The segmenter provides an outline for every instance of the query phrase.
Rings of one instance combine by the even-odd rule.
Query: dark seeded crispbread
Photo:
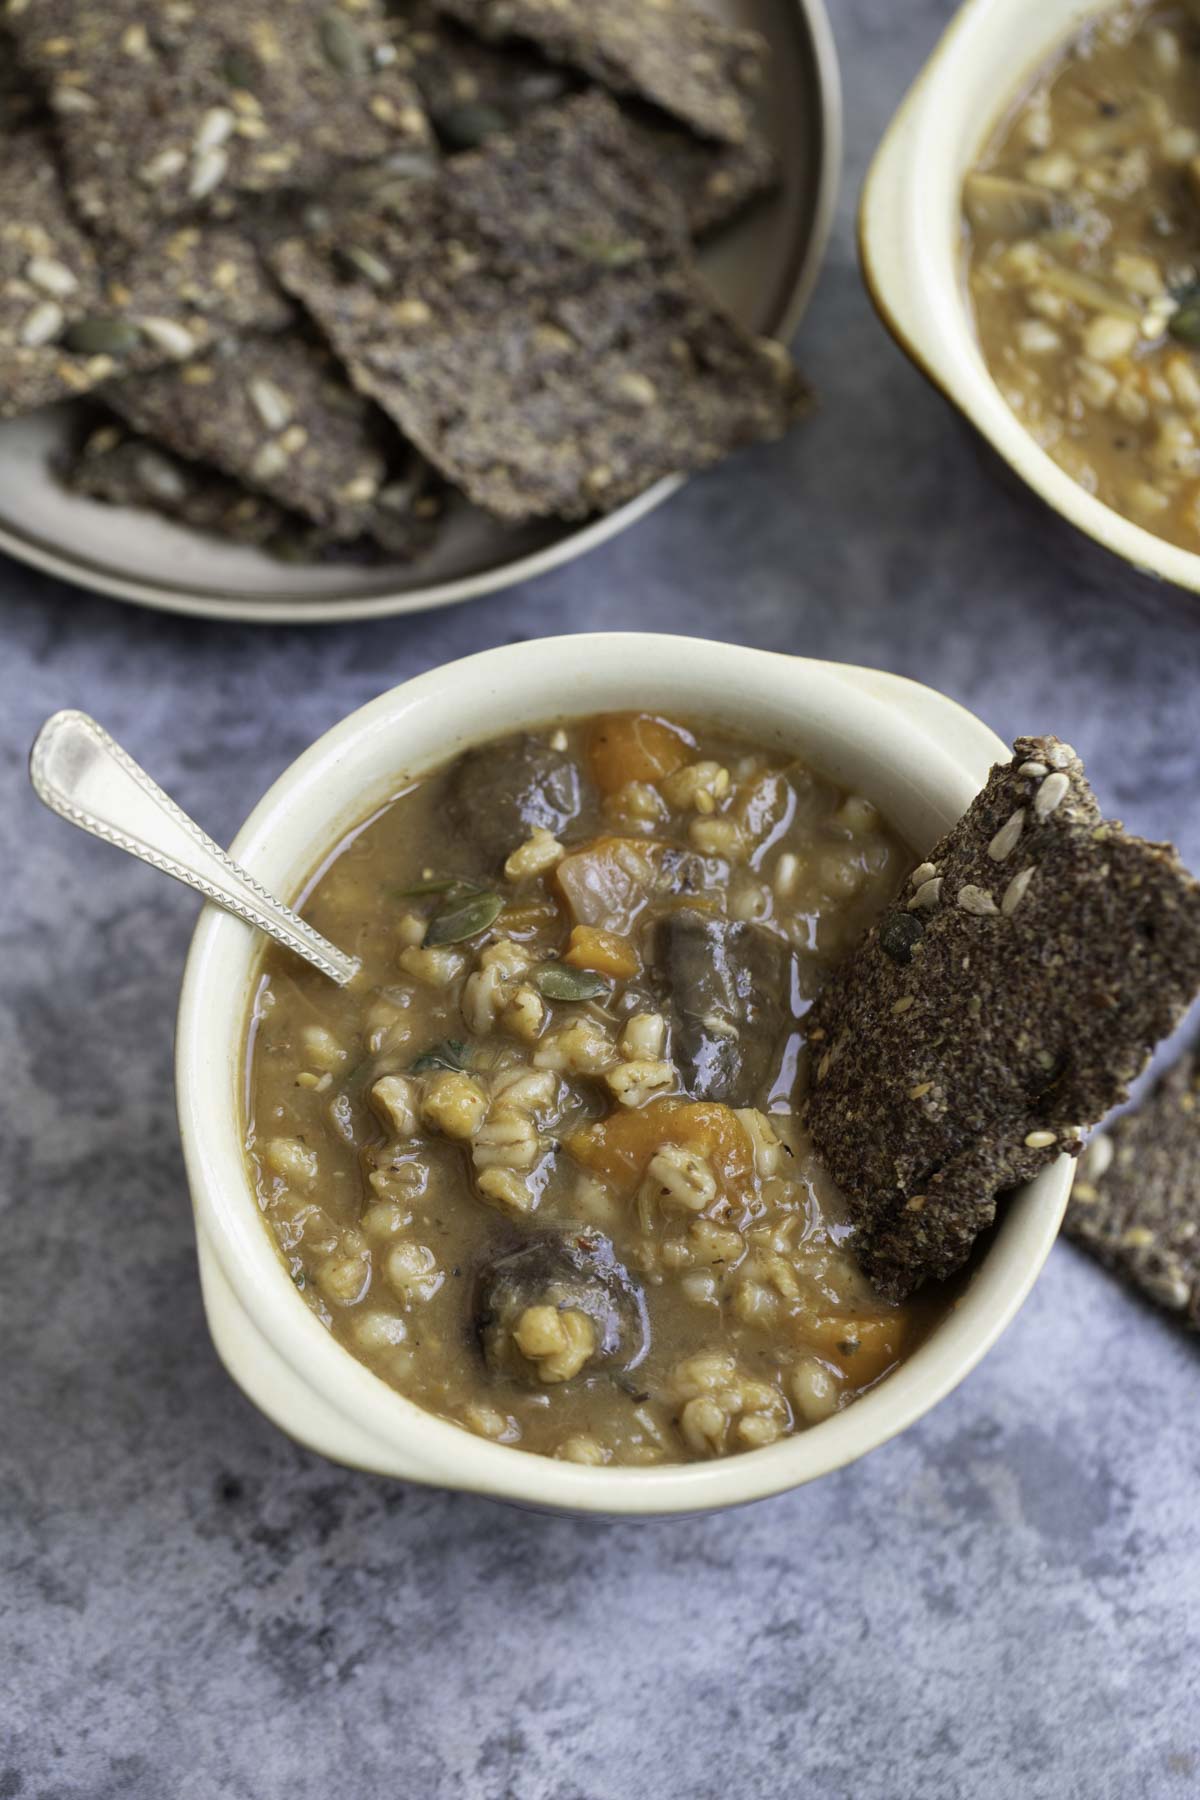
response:
[[[278,329],[294,311],[252,245],[219,227],[173,233],[113,265],[101,267],[96,247],[70,216],[47,138],[32,128],[0,140],[6,195],[0,214],[0,417],[23,413],[65,397],[75,397],[120,374],[155,368],[163,363],[187,358],[231,326]],[[79,329],[101,332],[90,347],[75,344]]]
[[[649,100],[702,135],[737,143],[750,131],[750,95],[760,80],[768,46],[756,33],[730,29],[687,0],[605,0],[602,5],[593,0],[435,0],[441,10],[486,37],[529,39],[549,58],[582,71],[614,92]]]
[[[963,1262],[976,1236],[993,1221],[998,1191],[1030,1178],[1062,1152],[1078,1153],[1080,1132],[1122,1100],[1155,1043],[1173,1028],[1200,984],[1200,889],[1169,846],[1148,844],[1103,821],[1077,756],[1054,738],[1018,739],[1012,763],[995,767],[984,791],[917,873],[927,877],[888,911],[819,998],[809,1016],[813,1066],[808,1115],[814,1143],[850,1202],[860,1263],[883,1295],[899,1299],[927,1279],[946,1277]]]
[[[290,511],[311,520],[333,538],[352,540],[371,534],[397,556],[412,555],[427,545],[440,505],[413,471],[413,458],[376,409],[349,386],[328,350],[296,334],[223,340],[210,353],[184,366],[130,378],[106,390],[105,400],[133,429],[182,456],[206,462]]]
[[[1092,1138],[1081,1157],[1065,1222],[1066,1234],[1190,1328],[1200,1331],[1200,1049],[1193,1048],[1164,1075],[1141,1105]]]
[[[438,13],[432,0],[413,0],[389,22],[399,64],[411,75],[434,128],[450,151],[475,148],[497,130],[510,129],[528,110],[563,99],[583,78],[547,60],[528,44],[491,42]]]
[[[125,431],[119,424],[103,424],[91,432],[79,448],[63,462],[59,471],[65,486],[72,492],[116,506],[133,506],[154,511],[193,528],[254,547],[268,547],[285,533],[293,518],[271,500],[251,492],[220,472],[175,456],[145,438]]]
[[[709,466],[739,445],[780,435],[806,404],[806,390],[783,350],[751,338],[718,310],[695,274],[678,205],[646,172],[615,105],[593,93],[535,113],[520,133],[492,138],[483,150],[451,158],[436,181],[415,185],[399,216],[350,216],[332,246],[295,239],[276,254],[282,282],[309,307],[363,391],[372,395],[442,474],[495,516],[515,522],[543,516],[578,517],[614,507],[669,473]]]
[[[430,3],[410,8],[393,26],[398,54],[412,74],[437,133],[450,153],[478,147],[496,132],[516,130],[533,108],[559,101],[583,79],[539,55],[532,47],[519,42],[491,43],[439,15]],[[742,143],[730,144],[699,137],[651,106],[627,100],[621,108],[628,127],[644,151],[647,169],[675,193],[683,207],[690,235],[696,238],[720,227],[777,182],[777,160],[761,131],[751,127]]]
[[[753,201],[777,185],[779,174],[778,159],[763,134],[752,127],[742,143],[720,144],[696,136],[653,111],[630,103],[622,108],[626,123],[641,147],[647,169],[676,195],[683,207],[690,236],[700,238],[728,223]]]
[[[75,208],[98,232],[141,243],[163,222],[200,211],[230,212],[237,193],[320,186],[341,166],[380,158],[398,145],[427,141],[428,124],[408,76],[391,63],[379,0],[178,0],[149,9],[142,0],[33,0],[10,18],[22,61],[43,86],[57,122]]]
[[[182,458],[114,422],[99,425],[59,464],[58,473],[68,491],[109,504],[150,510],[191,529],[262,550],[283,561],[377,560],[381,550],[402,557],[413,557],[432,540],[435,512],[423,517],[413,510],[414,495],[397,489],[390,500],[377,503],[365,522],[365,535],[355,541],[336,536],[206,464]]]
[[[136,321],[159,313],[179,320],[194,336],[200,349],[212,335],[234,331],[279,332],[295,320],[296,310],[268,270],[254,239],[230,226],[208,223],[167,229],[143,248],[107,266],[109,303],[119,303],[123,315]]]

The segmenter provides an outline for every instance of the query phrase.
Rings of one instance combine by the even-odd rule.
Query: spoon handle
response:
[[[30,754],[30,780],[41,802],[69,822],[181,882],[301,956],[337,984],[345,987],[361,966],[270,893],[211,840],[91,717],[76,710],[56,712],[41,728]]]

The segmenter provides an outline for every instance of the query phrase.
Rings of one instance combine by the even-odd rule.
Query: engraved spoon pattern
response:
[[[339,986],[346,986],[360,970],[359,961],[339,949],[273,895],[202,831],[95,720],[78,710],[56,712],[40,729],[30,754],[30,780],[39,799],[62,818],[199,892],[206,898],[302,957]]]

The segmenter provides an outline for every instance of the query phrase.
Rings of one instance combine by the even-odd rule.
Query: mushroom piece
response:
[[[618,1260],[607,1237],[587,1229],[571,1233],[543,1233],[487,1264],[481,1273],[475,1296],[475,1326],[484,1358],[491,1372],[529,1383],[563,1378],[556,1374],[540,1374],[538,1358],[525,1353],[517,1339],[520,1332],[531,1349],[528,1330],[531,1312],[539,1321],[545,1308],[564,1317],[582,1315],[589,1323],[587,1352],[579,1367],[629,1370],[642,1360],[649,1346],[649,1323],[642,1289]]]
[[[732,920],[694,908],[682,907],[665,916],[655,928],[652,954],[672,1016],[674,1060],[693,1099],[717,1101],[736,1107],[755,1105],[771,1070],[786,1021],[785,1009],[790,987],[790,953],[786,944],[751,924]]]
[[[1030,182],[995,173],[975,170],[966,175],[963,192],[964,207],[971,224],[996,236],[1017,239],[1063,224],[1072,216],[1073,208],[1059,193]]]
[[[568,753],[554,750],[544,739],[530,734],[506,742],[479,747],[464,754],[449,771],[446,804],[453,826],[490,866],[499,865],[540,826],[556,835],[579,814],[584,804],[580,772]]]

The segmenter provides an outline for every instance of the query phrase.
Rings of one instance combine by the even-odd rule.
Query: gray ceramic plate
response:
[[[465,507],[452,515],[433,553],[418,565],[298,567],[187,530],[133,508],[114,508],[64,493],[50,473],[50,460],[69,429],[67,414],[58,408],[0,426],[0,548],[35,566],[113,596],[165,610],[263,622],[320,622],[399,613],[452,603],[508,586],[570,560],[622,530],[678,489],[679,478],[667,479],[617,511],[583,527],[548,523],[512,531]],[[756,332],[787,340],[797,325],[813,288],[830,227],[841,157],[840,95],[835,51],[822,0],[714,0],[713,10],[730,21],[755,27],[767,36],[773,49],[762,119],[780,153],[784,179],[779,190],[706,247],[702,265],[716,292],[739,319]]]

